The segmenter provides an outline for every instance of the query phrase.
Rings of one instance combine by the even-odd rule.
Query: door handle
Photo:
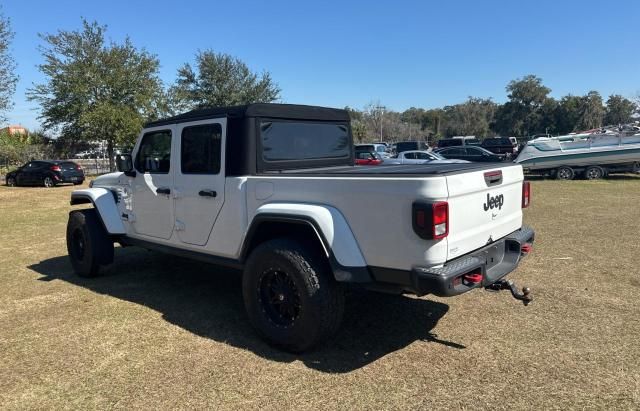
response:
[[[156,191],[157,194],[162,194],[169,195],[171,192],[170,188],[166,188],[162,187],[161,188],[157,188]]]
[[[210,190],[200,190],[198,194],[201,196],[208,197],[216,197],[217,195],[216,191]]]

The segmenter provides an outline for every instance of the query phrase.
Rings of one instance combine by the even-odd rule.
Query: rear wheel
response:
[[[16,186],[16,181],[14,177],[8,177],[6,180],[6,185],[12,187]]]
[[[344,293],[342,287],[333,278],[326,257],[314,251],[313,247],[303,246],[297,241],[287,238],[281,238],[268,241],[258,246],[251,254],[246,264],[243,276],[243,295],[246,309],[250,322],[267,341],[288,351],[301,352],[316,346],[338,330],[344,310]]]
[[[113,242],[104,228],[95,209],[88,209],[72,211],[69,215],[69,219],[67,227],[67,247],[70,260],[74,270],[79,276],[86,277],[93,277],[98,275],[100,266],[109,264],[113,261],[114,251]]]
[[[575,177],[575,173],[573,169],[569,167],[563,166],[559,167],[556,171],[556,179],[561,180],[571,180]]]
[[[605,173],[604,169],[598,166],[590,166],[585,170],[584,175],[586,179],[591,180],[595,180],[600,179],[604,177]]]
[[[48,176],[46,176],[45,178],[44,176],[43,183],[44,187],[50,188],[55,186],[55,183],[52,177]]]

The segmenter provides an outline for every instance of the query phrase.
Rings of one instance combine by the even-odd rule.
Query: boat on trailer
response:
[[[598,179],[615,172],[640,172],[640,133],[634,128],[635,134],[622,131],[600,130],[590,133],[573,134],[555,137],[539,137],[528,142],[514,161],[521,164],[526,172],[534,174],[544,174],[553,176],[559,179],[571,179],[580,174],[589,179]]]

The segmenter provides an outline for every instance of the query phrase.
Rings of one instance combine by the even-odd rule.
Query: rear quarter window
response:
[[[263,160],[267,162],[296,161],[331,159],[348,159],[351,155],[349,129],[347,124],[329,123],[319,123],[269,120],[260,122],[260,136]]]

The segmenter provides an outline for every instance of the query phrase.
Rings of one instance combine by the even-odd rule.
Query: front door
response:
[[[171,156],[172,150],[174,126],[146,130],[135,152],[134,163],[136,174],[132,182],[132,204],[133,214],[128,217],[136,233],[156,238],[169,239],[173,231],[174,223],[172,190],[173,186],[173,171],[176,160]]]
[[[174,178],[176,223],[175,227],[178,237],[182,242],[193,245],[206,245],[219,212],[224,202],[225,190],[225,160],[226,118],[187,123],[178,125],[176,131],[176,138],[179,138],[177,167]]]

